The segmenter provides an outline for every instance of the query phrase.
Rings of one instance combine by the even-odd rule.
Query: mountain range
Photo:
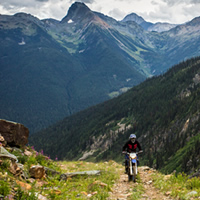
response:
[[[125,92],[134,86],[139,84],[149,77],[156,76],[165,72],[173,65],[182,61],[200,54],[200,16],[189,22],[179,25],[175,25],[159,23],[154,24],[147,22],[140,17],[134,14],[125,17],[122,21],[118,21],[101,13],[94,12],[87,7],[84,3],[76,2],[71,5],[66,16],[60,21],[53,19],[47,19],[41,20],[29,14],[23,13],[18,13],[12,16],[6,15],[0,15],[0,106],[0,118],[19,122],[28,127],[31,133],[36,132],[58,121],[79,111],[107,100]]]
[[[145,21],[142,17],[137,15],[138,14],[132,13],[128,15],[121,21],[124,22],[133,21],[135,22],[143,28],[148,31],[152,31],[161,32],[167,31],[177,26],[178,24],[163,23],[159,22],[155,23],[156,24],[149,22]]]

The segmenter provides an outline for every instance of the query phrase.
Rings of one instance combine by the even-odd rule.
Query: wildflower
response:
[[[43,156],[44,155],[43,148],[40,152]]]

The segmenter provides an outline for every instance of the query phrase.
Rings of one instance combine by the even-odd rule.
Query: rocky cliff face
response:
[[[29,132],[28,128],[23,125],[22,124],[9,121],[0,119],[0,135],[3,136],[3,137],[8,145],[11,146],[16,146],[20,147],[21,146],[25,146],[28,142]]]
[[[61,21],[63,23],[70,23],[69,19],[70,21],[71,19],[71,23],[76,22],[74,23],[78,22],[78,23],[83,20],[88,20],[88,21],[92,20],[95,16],[93,12],[83,3],[79,2],[75,2],[69,9],[68,13],[67,14]]]

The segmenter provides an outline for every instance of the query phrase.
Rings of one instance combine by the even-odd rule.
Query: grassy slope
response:
[[[0,166],[0,198],[9,199],[13,198],[18,199],[23,199],[36,200],[38,195],[41,195],[49,199],[78,199],[76,198],[85,199],[100,199],[104,200],[108,198],[109,194],[112,190],[113,185],[118,183],[119,177],[124,168],[124,167],[113,161],[96,163],[79,161],[75,162],[57,161],[50,160],[41,152],[39,153],[29,147],[25,149],[32,153],[32,156],[28,156],[24,155],[24,149],[15,148],[11,153],[18,157],[19,163],[23,163],[23,169],[27,176],[30,176],[28,170],[31,165],[41,165],[57,171],[61,173],[68,173],[85,171],[96,170],[100,170],[100,175],[93,176],[85,175],[72,177],[65,180],[60,180],[60,175],[53,176],[49,174],[44,178],[40,180],[33,179],[23,179],[10,173],[8,160],[3,159],[3,160]],[[200,182],[198,178],[189,179],[186,175],[182,174],[166,176],[156,171],[151,170],[151,174],[154,185],[162,192],[169,195],[173,198],[186,199],[189,197],[198,198],[200,191]],[[130,200],[142,198],[145,194],[145,189],[143,183],[140,178],[140,173],[138,176],[137,182],[130,191],[128,199]],[[118,188],[120,190],[119,185]]]

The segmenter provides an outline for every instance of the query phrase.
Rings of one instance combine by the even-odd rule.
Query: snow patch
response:
[[[21,45],[25,45],[26,44],[24,40],[24,38],[22,38],[22,41],[17,44]]]
[[[68,23],[73,23],[73,20],[69,19],[71,20],[68,20]]]
[[[79,53],[82,53],[86,50],[84,49],[82,50],[80,50]]]

